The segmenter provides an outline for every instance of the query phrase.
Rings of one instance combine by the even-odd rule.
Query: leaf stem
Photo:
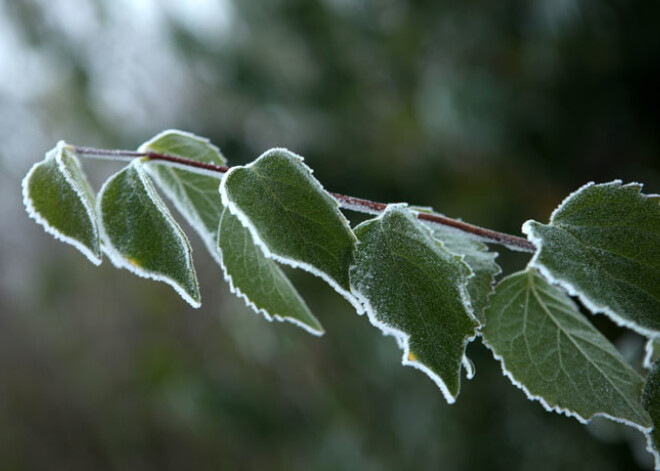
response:
[[[417,212],[417,219],[453,228],[489,243],[499,244],[516,251],[533,252],[537,249],[533,243],[524,238],[492,230],[447,217],[438,213]],[[135,158],[145,158],[151,160],[168,162],[180,166],[224,174],[230,169],[226,166],[212,164],[155,152],[143,152],[94,148],[90,147],[70,146],[71,150],[80,155],[85,156],[123,160],[131,160]],[[342,208],[369,214],[378,214],[386,210],[387,204],[335,193],[329,194],[336,199]]]

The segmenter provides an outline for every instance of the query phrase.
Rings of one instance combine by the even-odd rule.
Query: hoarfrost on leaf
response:
[[[45,160],[34,165],[27,174],[22,183],[24,205],[29,215],[54,237],[74,246],[96,265],[100,264],[102,259],[95,210],[94,194],[81,168],[78,159],[62,140],[57,146],[46,154]]]
[[[660,423],[660,362],[656,361],[653,365],[646,378],[642,394],[642,402],[643,406],[649,414],[654,426],[647,434],[647,450],[652,453],[655,459],[655,470],[660,469],[660,429],[657,428]]]
[[[660,357],[660,338],[649,338],[645,346],[645,355],[643,363],[643,366],[648,369],[652,368],[652,366]]]
[[[538,269],[551,281],[560,285],[572,295],[577,296],[593,313],[602,312],[618,323],[647,336],[658,336],[660,332],[660,201],[657,195],[643,195],[639,184],[622,185],[620,180],[604,184],[587,184],[571,195],[556,209],[547,225],[528,220],[523,226],[523,231],[538,248],[530,264]]]
[[[466,282],[472,271],[461,257],[448,251],[432,237],[430,231],[416,219],[410,211],[399,205],[391,205],[378,217],[361,224],[354,230],[359,240],[350,276],[352,290],[364,305],[371,322],[386,334],[393,335],[404,352],[402,362],[425,372],[437,383],[449,403],[453,403],[460,390],[460,373],[467,343],[474,338],[478,323],[471,312]]]
[[[474,314],[481,324],[485,323],[484,311],[488,304],[488,298],[494,290],[495,277],[501,272],[501,268],[494,262],[498,255],[494,252],[489,252],[487,247],[484,243],[468,237],[464,234],[452,228],[434,225],[432,230],[434,238],[443,244],[446,249],[455,254],[464,256],[464,260],[471,269],[474,275],[469,278],[467,287]]]
[[[97,203],[97,211],[100,217],[100,229],[105,251],[116,266],[125,268],[140,276],[166,282],[194,307],[200,307],[200,297],[197,280],[192,261],[191,250],[188,240],[156,192],[140,161],[136,159],[129,165],[108,179],[100,190]]]
[[[218,240],[222,267],[232,292],[243,298],[248,306],[269,320],[289,321],[315,335],[322,335],[324,331],[320,323],[314,316],[287,277],[273,260],[266,257],[260,248],[256,246],[249,231],[226,208],[221,215]]]
[[[220,188],[223,202],[250,232],[254,241],[263,251],[265,255],[282,263],[301,268],[325,280],[359,310],[360,305],[350,292],[348,272],[356,239],[346,219],[339,210],[337,201],[329,195],[312,175],[312,171],[303,162],[302,158],[285,149],[270,149],[250,165],[231,168],[222,181]]]
[[[154,160],[144,163],[145,169],[190,225],[196,230],[213,258],[220,264],[220,256],[217,249],[217,236],[220,217],[223,207],[219,191],[218,191],[222,174],[210,175],[175,167],[161,161]],[[178,130],[169,130],[161,133],[140,146],[139,152],[154,152],[217,165],[225,165],[226,162],[219,149],[204,138]]]
[[[499,283],[486,312],[487,323],[482,331],[484,342],[501,362],[504,373],[532,399],[539,400],[546,409],[575,417],[582,422],[588,422],[592,417],[599,415],[633,426],[646,432],[651,421],[639,402],[643,380],[624,360],[612,344],[588,322],[571,299],[560,289],[550,284],[534,268],[508,276]]]

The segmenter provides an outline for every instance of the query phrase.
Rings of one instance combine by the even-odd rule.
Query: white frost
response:
[[[660,455],[653,445],[653,441],[650,432],[646,434],[647,444],[646,450],[650,453],[651,453],[654,458],[654,470],[660,470]]]
[[[527,266],[537,269],[549,282],[562,288],[570,295],[577,298],[594,314],[604,313],[619,326],[625,327],[637,332],[646,337],[652,337],[658,334],[658,332],[642,327],[635,323],[620,316],[607,305],[599,303],[571,283],[565,280],[557,278],[550,272],[547,267],[538,261],[541,252],[543,247],[543,239],[535,235],[531,223],[537,221],[529,220],[522,225],[522,232],[527,235],[528,239],[536,245],[537,251],[529,262]],[[572,194],[573,195],[593,184],[591,182]],[[558,208],[553,212],[553,216],[560,209]]]
[[[23,203],[29,216],[44,228],[46,232],[50,234],[56,239],[69,244],[73,246],[86,256],[93,264],[97,266],[101,264],[102,258],[97,255],[86,246],[76,239],[65,235],[57,229],[49,224],[47,220],[37,211],[33,204],[29,194],[29,182],[34,172],[43,161],[34,164],[22,181],[22,189]],[[74,190],[82,202],[91,221],[95,232],[96,237],[98,237],[98,229],[95,223],[96,220],[93,209],[87,203],[86,197],[64,165],[61,155],[67,145],[64,141],[59,141],[54,149],[50,150],[46,155],[45,160],[55,159],[59,169],[63,174],[65,179]],[[71,156],[75,159],[75,155]]]
[[[222,201],[229,211],[238,218],[241,223],[249,232],[252,235],[253,241],[263,252],[265,256],[286,265],[296,268],[302,269],[326,281],[330,286],[347,300],[356,310],[360,315],[363,311],[363,307],[350,291],[343,289],[334,279],[324,272],[309,264],[304,262],[276,254],[271,251],[261,237],[257,228],[253,225],[251,221],[230,198],[227,192],[226,184],[232,172],[244,168],[250,168],[263,159],[270,153],[274,151],[280,151],[287,152],[302,163],[304,158],[284,148],[274,148],[267,151],[253,162],[245,166],[238,166],[230,168],[223,178],[219,189]],[[357,240],[350,227],[344,215],[339,211],[337,211],[345,225],[354,239]],[[312,169],[305,165],[305,168],[311,173],[313,173]],[[338,204],[336,200],[330,197],[335,203],[338,209]],[[325,191],[320,183],[321,191]]]
[[[323,336],[325,332],[322,330],[317,330],[295,318],[287,316],[282,316],[278,314],[271,315],[269,312],[262,308],[257,307],[256,304],[251,301],[247,295],[242,292],[239,288],[234,285],[233,280],[222,260],[222,256],[220,254],[220,265],[222,269],[224,279],[229,285],[230,291],[238,297],[243,299],[246,305],[256,313],[262,315],[267,321],[272,322],[275,320],[281,322],[289,322],[303,329],[314,336]],[[222,252],[219,249],[218,252]]]
[[[649,370],[652,366],[653,362],[652,360],[654,353],[654,343],[657,338],[652,337],[647,340],[647,342],[645,345],[645,356],[643,362],[643,366]]]
[[[110,183],[121,173],[127,169],[123,169],[113,175],[104,183],[99,192],[97,200],[97,211],[100,216],[99,221],[99,228],[101,236],[104,241],[103,249],[116,267],[120,268],[124,268],[141,277],[164,282],[168,284],[186,301],[194,308],[200,308],[201,302],[192,298],[178,282],[166,275],[145,270],[130,263],[113,245],[105,229],[103,221],[104,220],[101,202],[105,190]],[[185,262],[187,267],[191,270],[194,276],[194,268],[191,255],[191,250],[186,239],[178,225],[151,185],[139,160],[135,160],[129,165],[134,167],[148,195],[153,203],[167,220],[174,229],[183,246],[188,248],[185,252]]]
[[[152,163],[144,166],[147,172],[188,223],[198,234],[204,243],[212,257],[215,259],[218,264],[221,264],[221,256],[219,255],[214,236],[207,230],[197,210],[187,197],[185,202],[177,196],[170,186],[164,183],[160,177],[157,171],[151,169]],[[218,187],[221,179],[216,172],[215,174],[208,173],[218,180]],[[188,171],[189,167],[184,169]]]
[[[150,145],[166,136],[174,134],[182,136],[206,145],[216,152],[219,157],[219,162],[209,162],[215,164],[219,163],[223,165],[227,162],[220,149],[207,138],[196,135],[192,133],[175,129],[168,129],[159,133],[144,143],[138,148],[138,152],[148,152]],[[186,170],[189,170],[189,167],[185,167]]]
[[[613,416],[605,412],[595,412],[591,418],[585,418],[576,412],[569,409],[556,406],[552,406],[541,396],[535,395],[530,392],[525,385],[515,379],[512,373],[506,367],[504,359],[499,355],[495,351],[485,340],[483,343],[492,353],[494,358],[500,363],[503,374],[517,387],[523,391],[529,400],[536,401],[540,403],[546,411],[561,414],[575,418],[582,424],[587,424],[591,421],[593,417],[599,416],[604,417],[615,422],[630,426],[639,430],[643,433],[649,433],[653,427],[644,427],[638,424],[628,420]]]
[[[351,289],[353,294],[362,304],[371,324],[380,329],[384,335],[393,336],[396,340],[398,346],[403,350],[402,361],[402,365],[406,366],[410,366],[424,372],[439,388],[449,404],[453,404],[456,400],[456,396],[452,395],[447,386],[440,376],[422,363],[415,360],[410,360],[410,344],[409,346],[410,335],[381,321],[376,317],[376,313],[369,301],[351,281]],[[467,282],[459,286],[461,297],[466,307],[466,311],[470,317],[478,322],[472,311],[467,290]],[[408,204],[402,203],[390,205],[372,221],[381,219],[390,211],[401,208],[406,208]],[[474,376],[474,368],[470,368],[471,364],[468,358],[464,354],[461,363],[465,368],[469,380]],[[464,340],[464,348],[477,336],[476,331],[473,336],[469,337]],[[467,367],[466,363],[470,363]]]

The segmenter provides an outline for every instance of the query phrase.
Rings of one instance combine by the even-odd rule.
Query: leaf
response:
[[[192,261],[191,250],[188,240],[156,192],[140,161],[136,159],[129,165],[108,179],[101,189],[98,196],[97,209],[100,219],[100,231],[103,238],[105,251],[116,266],[125,268],[142,277],[149,278],[168,283],[188,302],[194,307],[200,307],[200,297],[197,280]]]
[[[652,366],[660,357],[660,338],[649,338],[645,346],[645,357],[643,361],[643,366],[648,369],[652,368]]]
[[[660,423],[660,362],[656,361],[653,365],[646,378],[642,394],[642,404],[650,416],[653,423],[653,428],[647,433],[647,450],[652,453],[655,459],[655,470],[660,469],[660,429],[657,428]]]
[[[170,200],[179,212],[200,236],[212,256],[220,263],[220,257],[217,250],[217,237],[219,220],[223,207],[219,192],[219,187],[222,174],[213,175],[190,171],[169,165],[160,161],[148,161],[144,166],[147,172]],[[177,130],[170,130],[159,134],[139,147],[140,152],[155,152],[223,166],[226,162],[219,149],[206,139]]]
[[[386,334],[394,336],[404,351],[401,363],[421,369],[437,383],[449,403],[453,403],[460,390],[460,371],[467,343],[474,338],[478,323],[469,310],[467,279],[471,272],[460,256],[454,255],[433,239],[429,230],[418,221],[411,212],[400,205],[391,205],[378,217],[361,224],[354,229],[359,241],[356,249],[355,262],[350,271],[350,278],[353,291],[366,308],[370,321]]]
[[[55,148],[47,153],[45,160],[34,165],[27,174],[22,183],[24,204],[29,215],[57,239],[72,245],[85,255],[94,265],[99,265],[102,259],[94,205],[94,195],[76,157],[67,147],[66,143],[60,141]]]
[[[524,390],[530,399],[538,400],[546,409],[575,417],[584,424],[597,414],[634,426],[644,431],[650,426],[649,417],[639,403],[643,380],[624,360],[612,344],[589,323],[572,300],[561,290],[547,282],[534,268],[510,276],[499,282],[486,313],[487,323],[482,332],[485,344],[493,351],[495,358],[501,360],[503,371],[515,385]]]
[[[270,149],[250,165],[231,168],[221,183],[220,190],[223,202],[250,232],[255,242],[267,256],[285,264],[301,268],[323,279],[353,304],[359,311],[360,305],[350,293],[348,269],[351,264],[355,238],[345,218],[339,210],[337,202],[326,192],[300,157],[284,149]]]
[[[221,255],[221,264],[232,292],[243,298],[248,306],[269,320],[287,321],[295,324],[315,335],[322,335],[324,331],[320,323],[313,315],[290,281],[274,261],[266,257],[260,248],[256,246],[249,232],[240,222],[238,218],[225,209],[222,214],[219,229],[219,248]]]
[[[501,272],[501,268],[494,262],[498,255],[494,252],[489,252],[487,246],[481,242],[470,238],[460,232],[450,228],[443,228],[436,225],[433,229],[433,237],[444,245],[446,249],[455,254],[464,256],[464,260],[470,268],[474,275],[468,279],[467,287],[475,317],[484,325],[485,321],[484,309],[488,306],[488,298],[494,291],[495,278]]]
[[[648,336],[657,336],[660,332],[660,208],[658,196],[643,195],[639,184],[622,185],[620,180],[604,184],[587,184],[571,195],[554,211],[548,225],[528,220],[523,226],[523,230],[538,249],[530,264],[537,268],[552,282],[560,285],[572,295],[576,296],[594,313],[603,312],[619,324]]]

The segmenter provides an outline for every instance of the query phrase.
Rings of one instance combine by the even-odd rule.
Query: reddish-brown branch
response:
[[[486,242],[499,244],[514,250],[533,252],[537,249],[533,243],[524,238],[487,229],[435,213],[418,212],[417,219],[451,227],[479,238]],[[145,158],[173,163],[179,165],[220,173],[226,173],[230,167],[196,161],[179,157],[153,152],[141,152],[72,146],[71,148],[77,153],[83,155],[91,155],[121,158]],[[343,208],[370,213],[380,213],[386,209],[387,204],[335,193],[330,193]]]

